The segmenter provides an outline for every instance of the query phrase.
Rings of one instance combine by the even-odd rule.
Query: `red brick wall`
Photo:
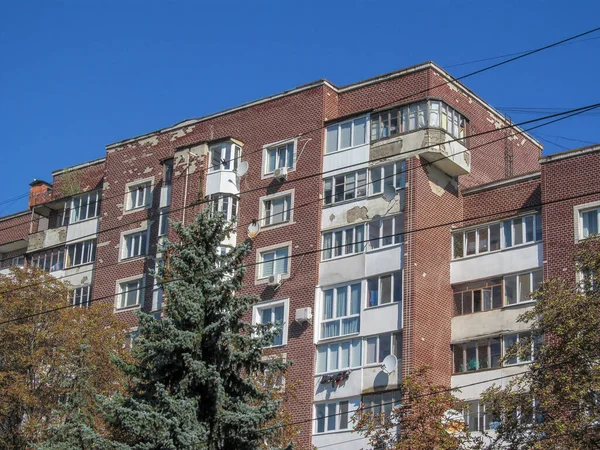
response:
[[[598,174],[600,174],[600,152],[596,151],[590,153],[552,161],[542,164],[543,232],[545,271],[545,279],[561,276],[575,282],[575,270],[573,260],[573,252],[575,248],[574,206],[600,200],[600,186],[598,182]]]
[[[102,188],[105,167],[103,161],[95,164],[72,170],[67,169],[62,173],[57,174],[53,179],[52,192],[52,200],[58,199],[72,195]]]
[[[27,238],[29,231],[31,214],[29,212],[15,217],[8,218],[4,220],[0,220],[0,245],[18,240]]]

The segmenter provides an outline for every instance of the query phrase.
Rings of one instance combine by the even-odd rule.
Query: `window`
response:
[[[472,229],[453,233],[453,258],[458,259],[463,257],[486,253],[542,240],[542,223],[541,214],[520,217],[499,223],[482,225]]]
[[[348,200],[352,200],[357,198],[366,197],[367,193],[367,171],[365,170],[355,172],[346,174],[338,175],[324,179],[324,201],[325,205],[328,205]]]
[[[241,155],[241,147],[229,142],[215,145],[210,148],[211,161],[209,169],[212,172],[222,170],[236,170],[238,166]]]
[[[157,256],[155,263],[153,277],[152,305],[152,311],[162,311],[163,295],[164,293],[161,284],[159,284],[159,277],[162,272],[164,277],[165,264],[165,260],[161,256]]]
[[[237,219],[238,207],[238,198],[234,196],[224,195],[219,195],[217,196],[211,196],[212,205],[214,213],[222,213],[225,217],[227,221],[234,221]]]
[[[260,253],[261,270],[261,274],[260,278],[266,278],[272,275],[280,274],[284,275],[289,273],[288,263],[289,259],[289,248],[287,247]]]
[[[402,106],[371,115],[371,141],[393,137],[399,134],[427,127],[442,128],[454,137],[460,139],[465,137],[466,133],[466,120],[462,115],[442,102],[431,100]]]
[[[358,118],[329,126],[326,130],[326,153],[333,153],[337,151],[356,146],[366,144],[366,137],[367,119],[364,115],[363,117]]]
[[[322,433],[339,430],[344,430],[349,428],[349,420],[348,401],[341,401],[337,402],[332,402],[315,404],[315,433]]]
[[[145,183],[136,184],[128,187],[127,204],[126,210],[132,210],[136,209],[149,207],[151,203],[151,182],[143,182]]]
[[[287,195],[267,200],[263,200],[263,205],[265,226],[266,226],[284,223],[290,221],[292,196],[290,195]]]
[[[287,344],[287,301],[278,301],[276,302],[269,302],[268,304],[256,305],[254,308],[254,324],[272,324],[273,327],[279,329],[279,333],[274,338],[272,346],[279,346]]]
[[[67,260],[66,267],[70,267],[82,264],[84,264],[95,262],[96,240],[94,239],[67,245]]]
[[[118,296],[117,309],[122,309],[140,306],[143,297],[143,290],[144,286],[142,277],[138,279],[119,283],[119,292]]]
[[[362,342],[359,338],[350,340],[323,345],[317,347],[317,373],[323,373],[334,372],[361,367],[361,350]]]
[[[158,235],[163,236],[168,234],[169,222],[169,208],[163,208],[160,210],[159,221],[159,231]]]
[[[354,226],[323,233],[323,260],[327,260],[336,257],[363,252],[365,245],[365,236],[364,232],[365,224]]]
[[[581,223],[582,231],[581,235],[584,239],[590,236],[598,233],[598,227],[600,212],[600,207],[595,209],[580,212],[581,218]]]
[[[55,248],[44,251],[35,253],[29,256],[28,261],[28,266],[37,267],[48,272],[52,272],[64,269],[64,262],[65,248]],[[13,261],[20,262],[23,257],[13,258]],[[24,264],[16,264],[20,266]]]
[[[276,169],[286,167],[290,169],[294,168],[295,162],[294,156],[295,148],[295,142],[290,142],[281,145],[268,148],[265,151],[266,159],[265,170],[265,174],[273,173]]]
[[[376,167],[370,169],[371,183],[371,194],[376,194],[384,192],[384,186],[389,185],[393,186],[396,189],[401,189],[405,188],[406,182],[406,161],[404,160],[394,163]]]
[[[459,373],[492,369],[501,367],[501,339],[499,338],[484,339],[466,343],[453,345],[454,373]]]
[[[362,396],[362,402],[364,405],[364,410],[373,414],[374,417],[380,417],[382,412],[386,418],[390,417],[392,410],[400,404],[401,396],[400,391],[395,391],[390,391],[378,393],[367,394]]]
[[[505,305],[511,305],[524,302],[531,300],[530,295],[533,291],[537,290],[543,279],[543,269],[504,277],[504,301]]]
[[[324,290],[323,295],[323,310],[322,319],[321,338],[328,338],[356,333],[359,333],[360,326],[361,283],[342,286],[330,289]]]
[[[469,427],[469,431],[473,432],[491,430],[495,430],[500,424],[500,418],[486,412],[485,404],[479,400],[466,401],[466,407],[463,413],[465,422]]]
[[[72,199],[71,210],[70,223],[74,223],[98,216],[99,214],[99,209],[100,195],[99,191],[94,191],[92,192],[77,196]]]
[[[142,230],[144,231],[124,235],[123,240],[124,245],[123,248],[121,258],[124,259],[136,257],[144,255],[147,253],[147,230]]]
[[[385,358],[391,354],[395,355],[399,361],[402,357],[402,333],[393,334],[389,333],[371,337],[366,339],[366,358],[365,363],[366,365],[377,364],[381,364]]]
[[[82,286],[74,289],[70,291],[70,300],[71,304],[75,307],[89,307],[91,298],[90,293],[90,285],[86,286]]]
[[[372,307],[387,304],[394,302],[401,302],[403,297],[402,291],[403,279],[403,271],[402,271],[391,274],[383,275],[367,279],[367,307]]]
[[[507,351],[512,347],[520,342],[525,343],[529,342],[530,346],[529,350],[524,352],[519,351],[519,354],[512,356],[504,361],[505,366],[532,362],[535,353],[537,349],[537,344],[530,333],[519,333],[517,334],[507,335],[503,337],[503,356],[507,357]]]
[[[397,215],[384,217],[368,222],[369,244],[370,248],[374,250],[379,248],[401,243],[404,239],[404,214],[399,214]]]
[[[173,159],[170,159],[163,162],[163,186],[170,186],[172,185],[173,173]]]
[[[485,311],[501,308],[503,306],[502,293],[502,278],[497,279],[493,279],[481,282],[476,282],[460,285],[454,287],[454,315],[456,316]]]
[[[22,256],[13,257],[11,261],[11,266],[24,266],[25,262],[25,257],[24,255],[20,255]],[[64,250],[62,253],[64,254]]]

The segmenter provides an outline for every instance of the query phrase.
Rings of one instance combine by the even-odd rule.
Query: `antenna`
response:
[[[396,356],[392,354],[391,354],[387,356],[386,356],[383,361],[381,367],[382,371],[387,374],[391,374],[392,373],[396,370],[397,366],[398,360]]]
[[[239,178],[240,177],[241,177],[247,173],[249,168],[249,165],[247,161],[241,161],[239,165],[236,172]]]
[[[258,235],[260,231],[260,227],[257,221],[253,220],[251,224],[248,226],[247,233],[248,237],[251,239],[255,238]]]
[[[385,184],[384,186],[383,197],[386,201],[390,202],[395,198],[396,194],[396,188],[391,184]]]

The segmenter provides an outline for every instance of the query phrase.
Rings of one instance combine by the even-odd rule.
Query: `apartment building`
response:
[[[72,303],[79,306],[95,299],[114,303],[115,313],[135,329],[138,308],[160,316],[164,299],[150,272],[162,261],[159,243],[169,232],[168,219],[190,223],[203,207],[222,211],[237,224],[236,233],[217,250],[224,251],[250,236],[253,245],[244,292],[261,297],[248,318],[255,323],[278,322],[283,331],[264,355],[294,361],[282,387],[289,393],[287,406],[301,425],[299,444],[321,448],[363,448],[367,442],[352,430],[352,414],[363,403],[376,412],[389,410],[398,399],[398,384],[413,369],[428,363],[434,381],[455,386],[481,382],[459,394],[471,403],[467,418],[475,429],[491,426],[477,400],[492,378],[522,370],[527,361],[499,364],[505,348],[528,332],[515,318],[532,305],[527,296],[544,277],[559,273],[568,265],[566,249],[552,247],[559,234],[573,246],[573,229],[564,228],[576,206],[540,206],[549,199],[593,189],[593,170],[573,184],[563,175],[598,163],[597,147],[541,159],[541,144],[517,129],[505,129],[510,123],[482,99],[431,62],[340,88],[325,79],[230,109],[108,145],[104,158],[53,172],[52,183],[33,181],[28,210],[0,219],[0,257],[3,271],[10,265],[38,265],[73,284]],[[577,219],[591,231],[599,197],[589,194]],[[543,244],[550,235],[550,247]]]

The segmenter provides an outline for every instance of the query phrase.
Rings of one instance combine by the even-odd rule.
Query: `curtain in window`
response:
[[[427,103],[422,103],[418,104],[418,127],[421,128],[425,128],[427,125],[427,120],[426,116],[427,110]]]
[[[271,252],[272,253],[267,253],[263,254],[263,258],[262,277],[266,277],[270,276],[274,274],[274,261],[275,254]]]
[[[348,315],[347,308],[347,288],[345,285],[344,287],[336,289],[336,317],[343,317]]]
[[[351,291],[350,306],[350,315],[358,314],[360,313],[361,293],[361,284],[355,284],[350,287]]]
[[[273,345],[283,345],[283,333],[282,328],[284,325],[285,318],[284,317],[284,306],[282,305],[274,308],[274,321],[281,330],[279,332],[274,338]]]
[[[326,149],[326,153],[332,153],[337,151],[338,147],[337,143],[338,135],[338,126],[334,124],[334,126],[327,128],[326,140],[327,142]]]
[[[280,274],[284,274],[288,273],[288,248],[284,249],[280,249],[275,252],[276,261],[274,261],[275,265],[275,273]]]
[[[326,233],[325,235],[324,233],[323,254],[323,259],[328,259],[332,258],[332,233]]]
[[[436,101],[432,101],[431,103],[430,101],[430,122],[429,122],[431,127],[439,127],[440,125],[440,117],[439,115],[440,103]]]
[[[359,317],[355,317],[353,318],[343,319],[342,322],[342,334],[347,334],[358,333],[359,331]]]
[[[354,140],[353,145],[361,145],[365,143],[366,131],[366,117],[354,120],[354,129],[353,138]]]
[[[289,168],[293,168],[294,164],[294,145],[295,144],[291,143],[287,145],[287,154],[286,159],[288,169]]]
[[[365,241],[364,230],[364,225],[360,225],[355,228],[356,250],[357,253],[363,251],[364,249],[365,244],[364,239]]]
[[[339,325],[339,320],[334,320],[336,321],[328,322],[323,324],[322,333],[322,338],[334,337],[339,335],[340,334]]]
[[[333,289],[331,289],[324,292],[324,311],[323,318],[325,319],[329,319],[333,318]]]

